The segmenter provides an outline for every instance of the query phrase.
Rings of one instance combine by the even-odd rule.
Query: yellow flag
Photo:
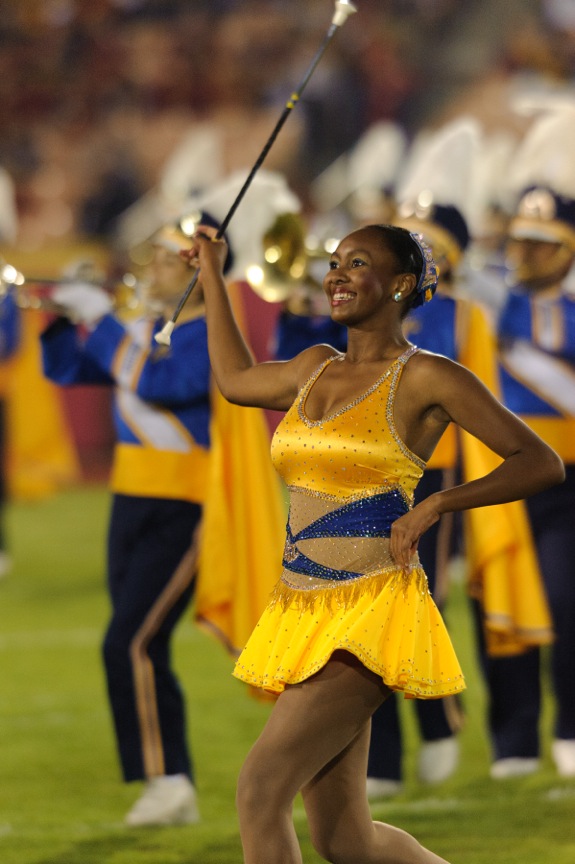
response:
[[[271,463],[269,433],[263,410],[230,404],[214,387],[212,402],[211,442],[207,499],[204,503],[199,568],[195,594],[195,620],[220,638],[232,655],[239,654],[268,602],[272,590],[280,575],[287,514],[282,484]],[[232,284],[230,291],[238,320],[243,325],[241,301]]]
[[[285,533],[286,515],[280,483],[271,464],[269,453],[269,436],[263,414],[259,409],[239,407],[229,403],[216,391],[214,399],[208,497],[204,504],[199,572],[195,596],[195,619],[220,638],[234,656],[241,650],[268,602],[273,586],[279,577]]]

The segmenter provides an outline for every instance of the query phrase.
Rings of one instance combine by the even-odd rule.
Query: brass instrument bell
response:
[[[257,295],[267,302],[286,303],[294,313],[303,315],[328,314],[328,310],[321,308],[323,296],[320,279],[316,277],[313,271],[313,262],[328,257],[332,249],[329,243],[322,245],[306,235],[305,225],[301,216],[295,213],[283,213],[278,215],[275,221],[262,238],[263,256],[262,262],[254,262],[246,268],[246,280]]]
[[[142,313],[142,300],[139,282],[133,273],[125,273],[117,280],[105,278],[92,261],[82,261],[71,266],[63,278],[27,277],[12,265],[0,257],[0,299],[10,293],[14,298],[16,304],[20,309],[50,312],[67,317],[67,310],[55,301],[52,296],[56,287],[63,284],[84,283],[102,288],[113,295],[114,309],[120,314],[130,316]]]

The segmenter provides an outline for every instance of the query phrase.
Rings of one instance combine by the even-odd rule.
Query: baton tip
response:
[[[164,326],[154,337],[155,341],[159,344],[169,346],[171,343],[171,335],[173,331],[175,324],[173,321],[168,321]]]
[[[332,24],[338,27],[342,26],[350,15],[357,12],[357,7],[352,3],[347,0],[336,0],[335,7],[335,12],[332,20]]]

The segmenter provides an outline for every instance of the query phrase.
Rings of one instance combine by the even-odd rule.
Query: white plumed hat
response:
[[[425,130],[414,140],[397,185],[396,196],[398,203],[415,200],[423,194],[427,194],[437,204],[454,206],[460,211],[464,218],[469,219],[470,192],[474,181],[474,174],[481,144],[481,130],[477,120],[469,116],[462,116],[433,132]]]
[[[469,223],[472,212],[473,186],[475,181],[477,160],[480,152],[481,133],[479,124],[474,118],[463,116],[445,125],[435,132],[425,130],[414,140],[396,189],[397,209],[396,223],[413,232],[420,232],[431,246],[437,258],[445,256],[453,266],[457,264],[469,241]]]
[[[575,251],[575,156],[572,143],[575,139],[575,103],[566,102],[561,105],[552,102],[552,110],[541,112],[533,122],[516,151],[509,170],[508,185],[516,200],[516,212],[510,226],[511,236],[565,243]]]

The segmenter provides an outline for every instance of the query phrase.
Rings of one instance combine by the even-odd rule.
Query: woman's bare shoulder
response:
[[[339,356],[340,352],[328,344],[318,344],[305,349],[299,353],[291,362],[296,365],[297,375],[301,387],[321,364],[330,358],[335,356]]]
[[[410,359],[406,367],[406,379],[410,386],[427,393],[431,398],[433,394],[441,394],[447,391],[464,393],[468,388],[483,387],[474,373],[458,362],[443,355],[419,349]]]
[[[471,374],[466,368],[459,363],[441,354],[431,352],[420,348],[416,353],[413,354],[407,366],[414,375],[425,376],[458,375],[462,372]]]

